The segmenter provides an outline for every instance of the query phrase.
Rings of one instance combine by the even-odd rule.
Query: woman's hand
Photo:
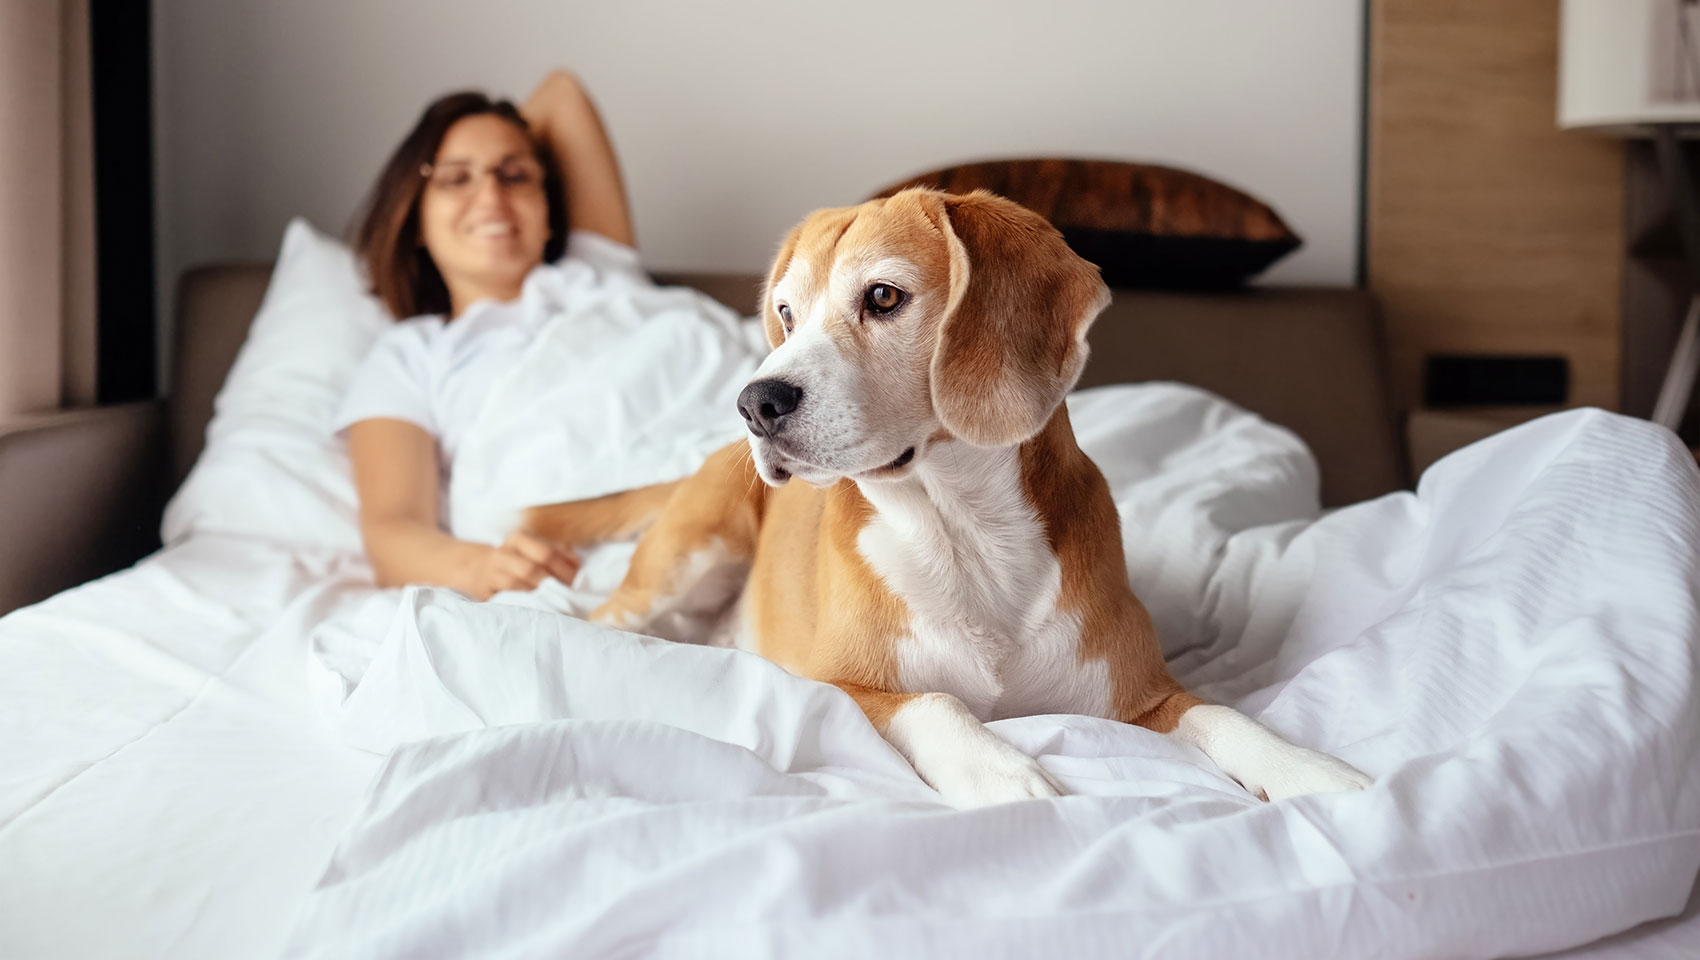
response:
[[[362,538],[378,585],[434,584],[448,586],[481,601],[502,590],[534,590],[548,575],[570,584],[581,565],[575,556],[543,538],[520,532],[512,533],[499,547],[457,539],[437,527],[439,465],[434,437],[416,423],[376,417],[356,422],[349,429],[349,448],[360,504]]]
[[[580,99],[585,96],[582,86],[575,74],[563,69],[550,70],[519,107],[520,112],[536,136],[545,140],[555,106],[561,102]]]
[[[499,546],[485,547],[476,557],[474,566],[467,579],[467,593],[478,601],[487,600],[496,593],[509,590],[527,591],[536,589],[550,575],[564,584],[571,584],[580,567],[580,560],[574,555],[544,540],[516,530]]]

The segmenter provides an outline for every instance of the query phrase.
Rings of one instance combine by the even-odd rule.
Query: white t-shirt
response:
[[[634,249],[590,231],[572,231],[564,257],[532,269],[520,299],[507,302],[481,301],[471,306],[452,322],[434,314],[401,321],[378,337],[352,378],[334,424],[339,436],[357,421],[381,418],[403,420],[420,426],[436,439],[444,490],[455,457],[498,382],[513,369],[546,319],[546,311],[524,308],[527,298],[538,296],[546,278],[549,297],[588,291],[611,285],[650,284]]]

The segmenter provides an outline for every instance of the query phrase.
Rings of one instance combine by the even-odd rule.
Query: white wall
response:
[[[472,86],[520,99],[549,66],[565,65],[584,78],[603,110],[628,178],[641,248],[652,268],[759,271],[784,230],[814,207],[852,202],[900,177],[957,161],[1015,155],[1069,155],[1164,162],[1207,173],[1268,200],[1307,241],[1270,274],[1271,282],[1349,284],[1354,279],[1357,242],[1361,0],[1052,0],[867,0],[829,4],[788,0],[471,3],[462,0],[155,0],[158,245],[163,298],[182,267],[219,258],[272,256],[287,218],[302,213],[326,230],[342,230],[381,163],[431,97]]]

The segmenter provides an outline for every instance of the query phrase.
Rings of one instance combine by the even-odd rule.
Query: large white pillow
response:
[[[238,534],[360,552],[357,503],[344,444],[333,436],[332,421],[354,370],[377,335],[392,322],[385,308],[370,294],[350,249],[297,218],[288,225],[270,284],[246,339],[218,395],[203,451],[192,471],[166,509],[161,538],[169,544],[196,533]]]

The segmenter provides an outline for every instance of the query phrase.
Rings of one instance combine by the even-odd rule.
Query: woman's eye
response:
[[[788,305],[782,304],[777,306],[777,311],[781,319],[783,327],[787,333],[791,332],[793,328],[793,322],[792,313]]]
[[[528,190],[541,186],[543,179],[543,171],[540,166],[523,162],[514,162],[498,168],[495,174],[499,183],[505,188],[516,190]]]
[[[888,284],[873,284],[868,287],[864,295],[864,307],[867,311],[876,315],[888,314],[897,309],[904,301],[906,296],[903,291]]]

